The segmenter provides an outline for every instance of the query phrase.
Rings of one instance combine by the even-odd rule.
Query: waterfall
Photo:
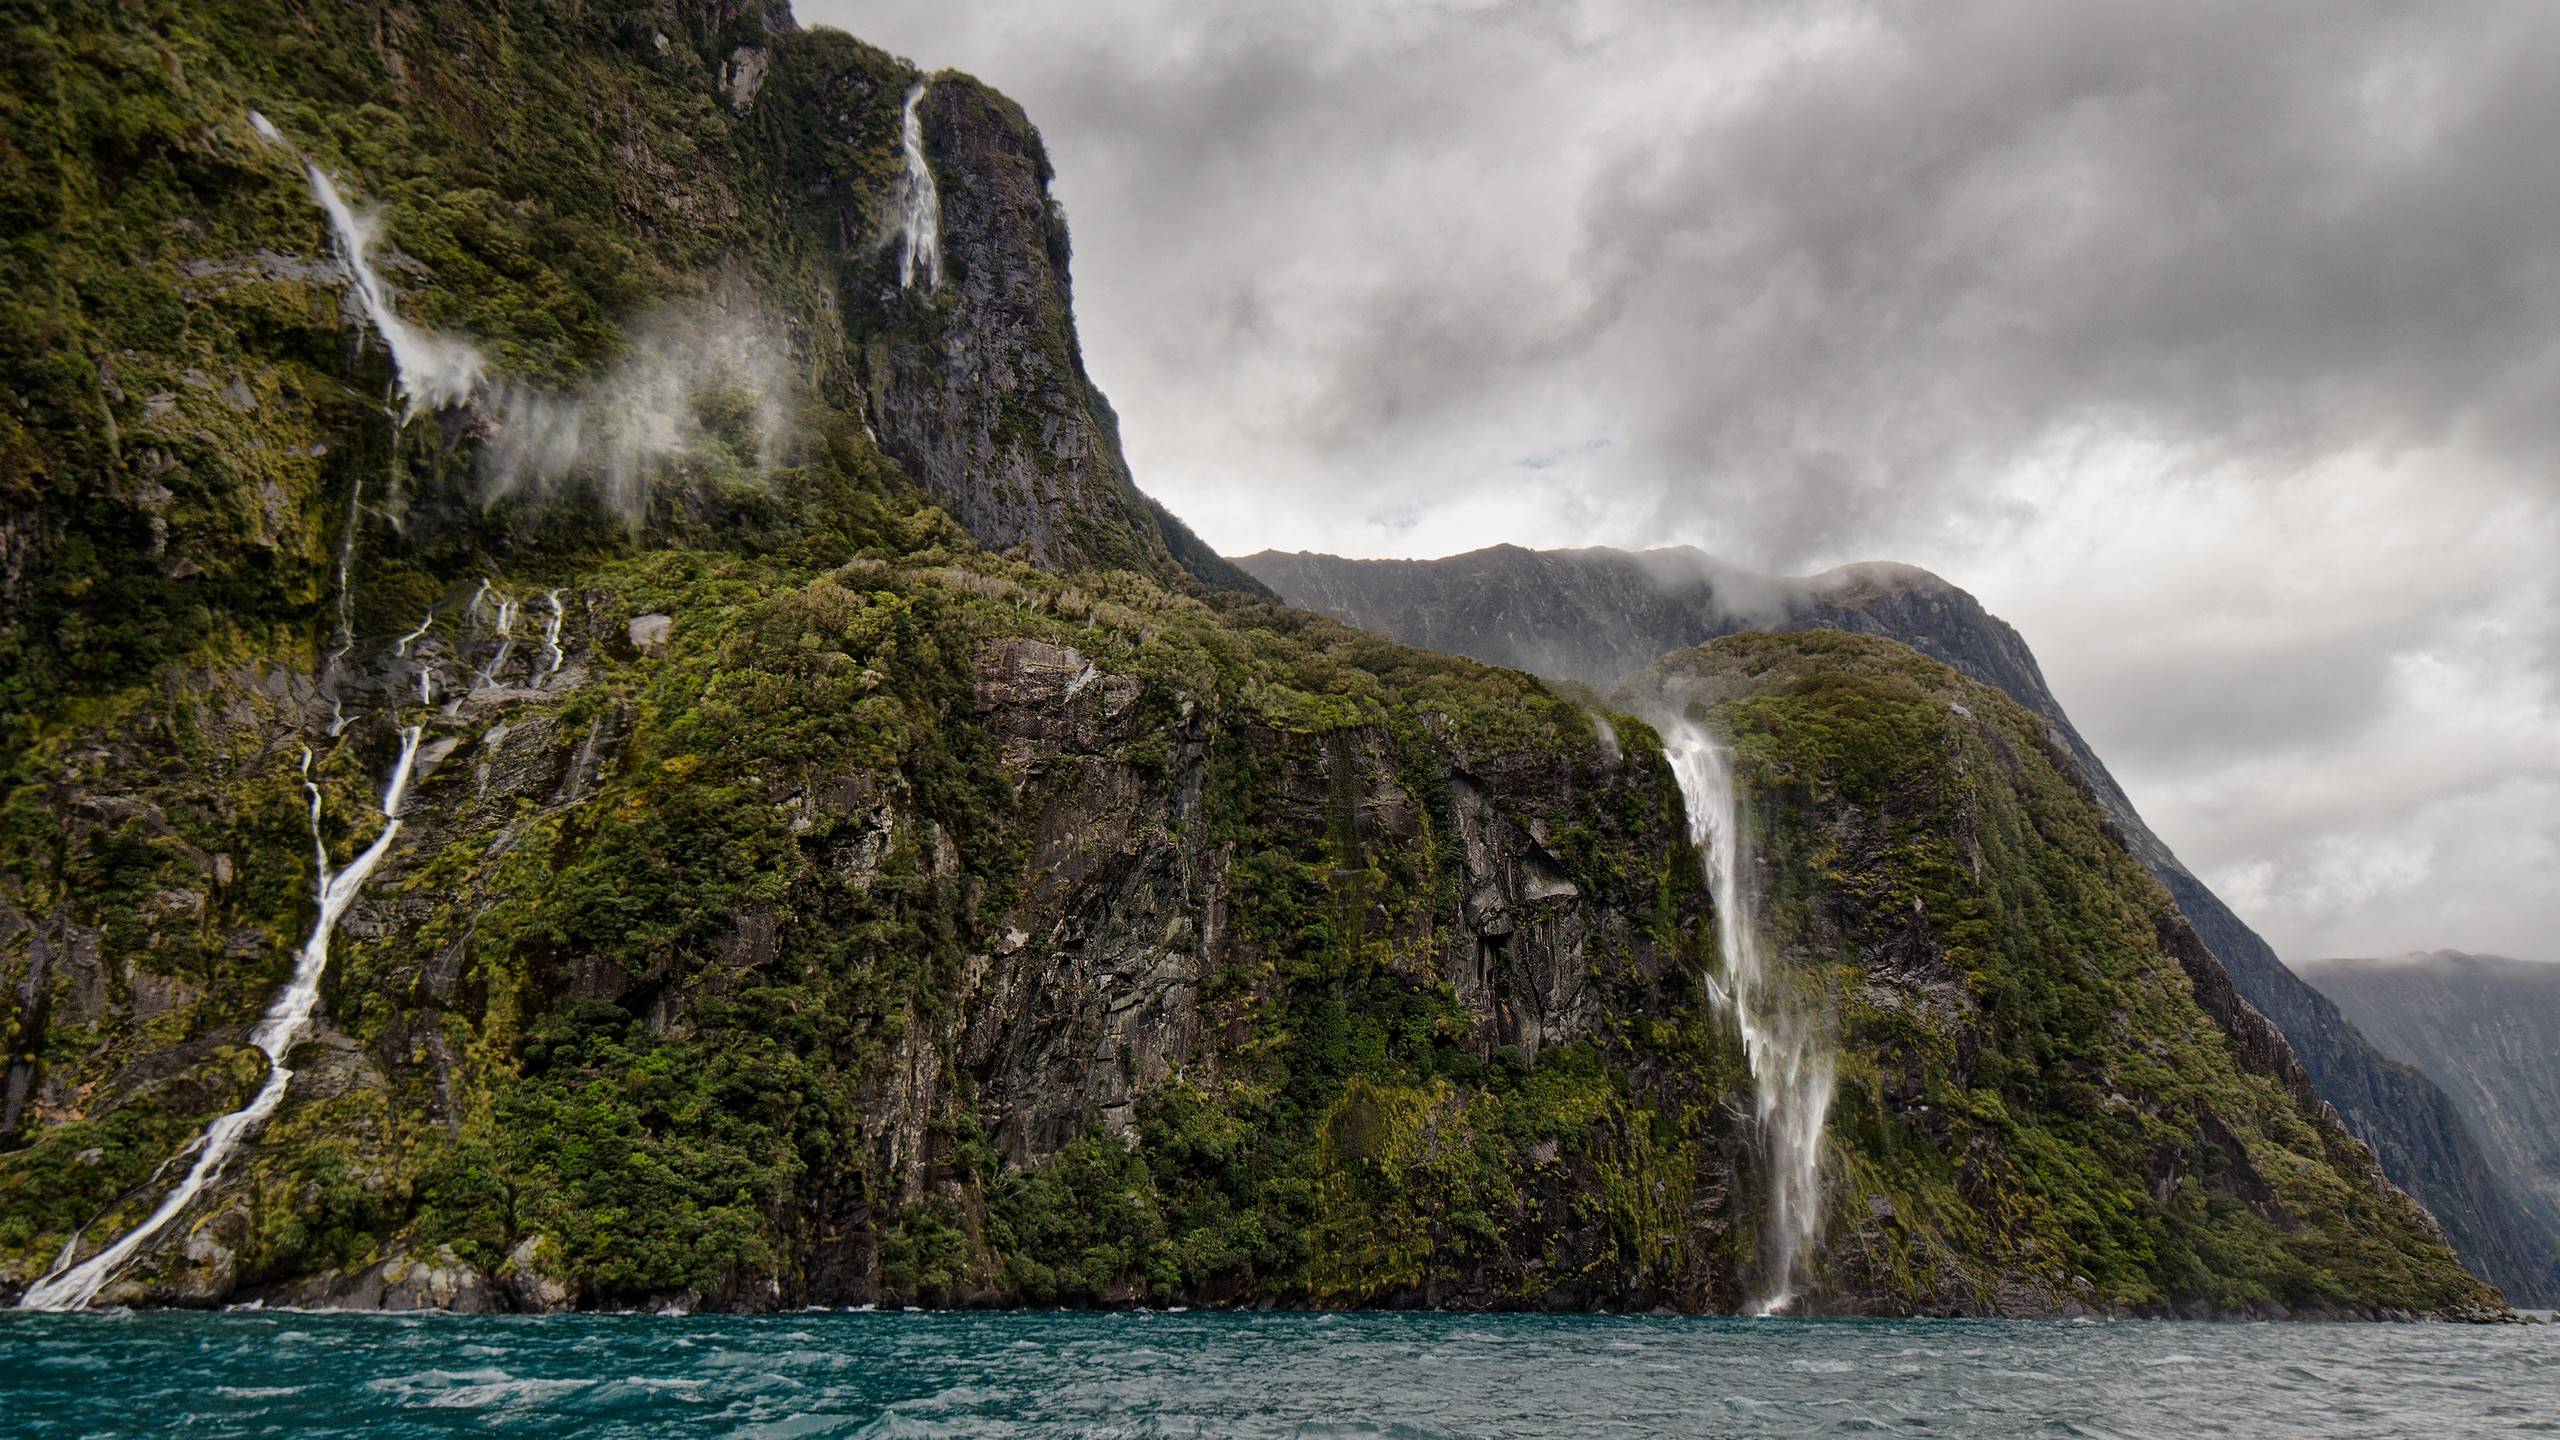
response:
[[[21,1296],[21,1308],[52,1311],[82,1308],[153,1238],[219,1177],[230,1156],[279,1108],[293,1074],[284,1061],[310,1027],[335,930],[401,829],[401,812],[424,731],[422,726],[406,726],[382,795],[383,828],[344,868],[332,869],[322,828],[324,802],[306,746],[301,766],[317,872],[315,921],[295,958],[289,979],[248,1035],[270,1064],[267,1076],[246,1106],[215,1119],[171,1160],[196,1156],[185,1177],[140,1224],[76,1266],[77,1234],[52,1269]],[[299,153],[267,117],[252,110],[248,123],[262,141],[294,152],[331,227],[361,311],[391,353],[402,409],[391,416],[394,434],[424,410],[444,408],[467,400],[480,379],[483,359],[471,344],[406,324],[392,307],[393,292],[371,264],[376,217],[355,215],[324,171]],[[340,735],[351,721],[335,688],[344,658],[354,649],[355,537],[361,513],[361,477],[351,483],[335,569],[334,645],[324,665],[323,682],[331,692],[330,736]],[[402,660],[433,623],[432,612],[394,645]],[[417,676],[422,700],[432,696],[433,672],[422,662]]]
[[[307,157],[263,114],[252,109],[246,118],[260,140],[284,149],[300,160],[313,196],[326,214],[361,310],[391,353],[405,421],[427,410],[446,408],[468,399],[480,379],[484,362],[477,349],[464,340],[408,325],[392,308],[393,291],[371,264],[371,251],[378,234],[378,215],[356,216],[329,176]]]
[[[26,1291],[18,1304],[29,1310],[68,1310],[86,1307],[132,1256],[217,1178],[237,1146],[278,1108],[293,1073],[283,1062],[307,1029],[316,1004],[334,930],[401,828],[400,813],[423,730],[412,725],[401,730],[401,746],[381,800],[386,823],[373,841],[343,868],[332,871],[321,827],[324,797],[310,775],[311,756],[306,748],[302,759],[310,830],[317,861],[318,916],[297,957],[287,984],[250,1033],[250,1042],[268,1058],[269,1075],[246,1106],[216,1119],[179,1155],[195,1152],[197,1158],[185,1177],[145,1220],[86,1261],[74,1266],[67,1248],[62,1263]]]
[[[378,215],[356,216],[325,172],[307,158],[303,165],[313,194],[327,216],[363,313],[390,352],[403,405],[403,422],[425,411],[450,407],[467,400],[481,379],[484,361],[476,348],[461,339],[410,326],[392,307],[393,292],[371,264],[371,251],[378,234]]]
[[[919,265],[923,266],[927,289],[937,289],[942,276],[939,233],[940,217],[938,193],[925,153],[919,107],[928,87],[920,82],[911,88],[905,98],[901,127],[904,166],[895,197],[901,216],[901,289],[912,288]]]
[[[565,661],[565,653],[560,643],[560,634],[566,617],[560,589],[552,589],[546,593],[549,610],[543,622],[542,640],[546,651],[543,667],[535,678],[535,684],[539,686],[562,667]]]
[[[300,161],[313,196],[326,215],[361,312],[390,352],[401,408],[390,416],[395,458],[393,485],[397,488],[396,451],[399,432],[422,411],[447,408],[467,401],[481,381],[483,360],[477,349],[466,341],[409,325],[393,308],[394,293],[372,264],[372,250],[378,235],[378,215],[355,215],[327,173],[295,147],[267,117],[252,109],[246,118],[261,141],[287,150]],[[341,735],[351,719],[337,690],[343,663],[354,647],[354,570],[362,504],[362,475],[351,478],[336,559],[335,638],[321,676],[331,702],[330,737]],[[407,639],[399,647],[405,657]]]
[[[1756,1122],[1768,1173],[1766,1271],[1756,1314],[1780,1314],[1796,1302],[1807,1253],[1821,1233],[1820,1171],[1825,1121],[1834,1083],[1834,1064],[1824,1024],[1790,990],[1764,949],[1740,800],[1727,747],[1685,717],[1662,726],[1667,757],[1685,801],[1691,842],[1703,847],[1705,872],[1717,910],[1718,972],[1707,981],[1710,997],[1737,1020],[1756,1094]]]
[[[468,689],[474,692],[497,684],[499,673],[511,656],[514,640],[513,630],[518,611],[517,602],[500,591],[496,596],[497,606],[492,626],[499,645],[489,660],[474,673]],[[490,582],[484,579],[471,604],[471,611],[476,623],[483,596],[490,594]]]
[[[399,637],[395,644],[395,655],[399,658],[407,658],[410,646],[425,636],[431,628],[434,620],[434,611],[429,609],[417,627]]]
[[[351,478],[336,560],[335,579],[336,641],[323,666],[322,681],[330,696],[332,712],[328,733],[333,739],[342,734],[349,720],[338,687],[343,662],[354,646],[352,577],[361,511],[362,477],[360,473]]]
[[[401,430],[423,413],[470,404],[477,420],[481,502],[487,506],[519,494],[539,502],[593,471],[603,503],[635,530],[647,519],[651,472],[663,462],[706,450],[725,454],[740,439],[736,426],[706,424],[699,401],[748,399],[754,405],[754,458],[760,475],[777,465],[790,435],[787,399],[798,374],[773,320],[753,307],[663,306],[626,326],[626,350],[614,365],[572,389],[555,392],[487,372],[484,356],[468,339],[412,324],[397,314],[395,292],[375,264],[380,214],[357,212],[325,171],[261,114],[251,110],[248,124],[261,141],[292,154],[326,218],[357,309],[389,350],[394,368],[389,519],[398,527]],[[911,284],[920,263],[929,286],[940,283],[939,202],[923,156],[920,122],[911,95],[905,118],[905,169],[894,186],[904,232],[903,283]],[[350,490],[347,535],[352,538],[361,495]],[[351,626],[342,613],[337,656],[347,653]]]
[[[362,475],[358,474],[351,482],[336,561],[336,599],[337,642],[327,661],[327,673],[333,674],[354,646],[352,584],[355,546],[361,514]]]
[[[434,612],[431,607],[416,628],[400,637],[395,644],[395,657],[407,660],[412,645],[427,635],[434,622]],[[419,703],[433,705],[435,696],[435,680],[432,662],[422,658],[415,669]]]

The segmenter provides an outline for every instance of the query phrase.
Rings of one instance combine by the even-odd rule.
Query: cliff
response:
[[[1677,705],[1730,736],[1771,915],[1792,971],[1828,992],[1842,1068],[1829,1125],[1839,1166],[1827,1252],[1834,1283],[1881,1309],[1972,1313],[2186,1305],[2192,1314],[2251,1305],[2280,1316],[2346,1275],[2441,1276],[2442,1234],[2341,1127],[2273,1027],[2249,1005],[2120,837],[2041,715],[1896,643],[1861,636],[1744,634],[1667,656],[1616,692],[1626,703]]]
[[[2451,1099],[2503,1185],[2546,1224],[2560,1231],[2560,966],[2494,956],[2440,951],[2398,957],[2318,960],[2303,967],[2306,978],[2337,1003],[2357,1028],[2390,1054],[2424,1073]]]

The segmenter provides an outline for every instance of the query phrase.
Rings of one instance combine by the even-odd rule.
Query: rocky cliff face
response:
[[[1724,566],[1695,551],[1534,551],[1497,547],[1437,561],[1355,561],[1320,555],[1264,552],[1238,562],[1289,600],[1384,635],[1555,678],[1605,684],[1672,650],[1738,631],[1829,629],[1891,637],[2003,692],[2041,717],[2125,842],[2170,891],[2191,928],[2219,960],[2242,998],[2277,1024],[2317,1090],[2376,1152],[2390,1177],[2430,1207],[2475,1272],[2517,1297],[2560,1297],[2560,1228],[2520,1204],[2443,1088],[2375,1047],[2329,1000],[2297,976],[2149,828],[2050,692],[2024,639],[1965,592],[1926,571],[1887,563],[1853,566],[1803,579],[1764,576]]]
[[[1742,635],[1667,656],[1616,692],[1628,704],[1682,707],[1730,738],[1790,969],[1830,988],[1842,1069],[1831,1126],[1841,1166],[1829,1260],[1855,1291],[1923,1309],[2052,1311],[2211,1291],[2206,1276],[2274,1276],[2267,1314],[2301,1304],[2304,1276],[2397,1267],[2402,1246],[2448,1254],[2428,1217],[2341,1127],[2272,1025],[2249,1005],[2119,836],[2045,718],[1893,641],[1811,632]]]
[[[387,834],[385,779],[416,737],[400,826],[345,908],[278,1108],[102,1291],[106,1300],[522,1309],[637,1304],[1261,1302],[1733,1308],[1744,1298],[1761,1218],[1748,1060],[1697,976],[1716,919],[1656,737],[1521,675],[1414,650],[1257,600],[1127,483],[1110,415],[1075,363],[1059,231],[1035,137],[1010,105],[959,76],[936,77],[918,111],[949,227],[942,285],[901,288],[889,249],[909,66],[763,4],[474,6],[425,0],[383,12],[137,3],[21,23],[8,46],[0,272],[0,538],[0,731],[0,1282],[11,1291],[131,1230],[171,1187],[172,1158],[273,1074],[253,1041],[313,925],[315,885]],[[1827,1153],[1842,1194],[1816,1301],[1835,1309],[2468,1312],[2490,1299],[2289,1100],[2276,1057],[2181,965],[2114,932],[2110,989],[2209,1094],[2184,1094],[2132,1049],[2068,1055],[2084,1095],[2032,1049],[1987,1077],[2011,994],[2054,998],[2066,951],[2031,943],[1860,980],[1861,1006],[1981,1012],[1871,1059],[1900,1076]],[[411,417],[299,162],[306,156],[379,216],[375,257],[405,324],[477,346],[487,372],[467,399]],[[1870,951],[1934,956],[1901,911],[1823,908],[1816,971]],[[2048,1108],[2123,1092],[2151,1149],[2051,1134]],[[2094,843],[2053,886],[2145,914],[2118,852]],[[1785,834],[1873,824],[1863,793],[1812,796]],[[1966,883],[1999,913],[2014,846]],[[2014,1234],[1984,1220],[2025,1208],[2051,1221]]]
[[[428,725],[404,835],[358,902],[287,1104],[171,1237],[118,1278],[108,1299],[484,1307],[659,1301],[742,1306],[845,1300],[1035,1301],[1238,1296],[1736,1303],[1710,1253],[1631,1243],[1598,1195],[1602,1165],[1686,1193],[1741,1148],[1723,1123],[1639,1173],[1611,1155],[1613,1081],[1598,1052],[1631,1017],[1693,1006],[1682,931],[1703,902],[1659,758],[1609,752],[1579,710],[1522,683],[1343,636],[1233,633],[1194,602],[1151,588],[1094,600],[1052,576],[980,558],[962,565],[864,565],[807,579],[760,566],[727,571],[767,599],[672,604],[658,565],[608,565],[575,584],[559,667],[521,651]],[[7,1265],[28,1279],[78,1226],[112,1235],[150,1207],[159,1161],[259,1078],[241,1039],[286,956],[279,940],[305,871],[285,777],[259,764],[228,793],[200,773],[326,720],[289,671],[193,675],[206,704],[173,747],[156,716],[97,727],[45,792],[67,860],[3,911],[18,995],[43,1000],[11,1089],[26,1099],[0,1167]],[[1370,1215],[1323,1138],[1350,1093],[1381,1106],[1449,1106],[1452,1122],[1511,1107],[1525,1136],[1482,1134],[1466,1163],[1521,1182],[1472,1268],[1447,1262],[1418,1227],[1380,1279],[1345,1249]],[[386,732],[361,720],[329,763],[332,824],[366,835],[361,798]],[[1437,1088],[1357,1088],[1419,1065]],[[1572,1083],[1577,1108],[1550,1115],[1543,1089]]]
[[[1048,188],[1053,173],[1036,131],[1012,101],[956,74],[931,81],[917,110],[938,182],[942,276],[902,287],[888,265],[874,266],[855,304],[875,336],[863,353],[864,374],[882,445],[983,544],[1053,570],[1123,568],[1261,596],[1268,592],[1196,539],[1182,523],[1138,492],[1122,454],[1115,416],[1084,372],[1073,320],[1065,218]],[[840,177],[843,190],[859,194],[859,177]]]

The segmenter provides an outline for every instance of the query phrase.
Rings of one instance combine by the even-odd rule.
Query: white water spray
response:
[[[302,765],[317,866],[318,917],[297,956],[290,980],[250,1033],[250,1042],[266,1056],[271,1069],[249,1104],[214,1121],[180,1155],[193,1151],[198,1156],[186,1176],[144,1221],[83,1263],[69,1266],[69,1249],[56,1269],[28,1289],[18,1304],[24,1309],[60,1311],[85,1307],[142,1246],[180,1214],[201,1191],[216,1180],[239,1144],[278,1109],[293,1073],[283,1062],[307,1029],[318,998],[333,932],[400,830],[401,810],[423,729],[412,725],[401,730],[401,747],[381,800],[386,824],[373,841],[343,868],[332,871],[321,827],[323,796],[309,775],[312,756],[305,750]]]
[[[635,531],[648,519],[653,488],[672,471],[682,484],[697,484],[750,467],[759,478],[785,462],[790,431],[788,397],[797,381],[781,323],[741,297],[725,308],[702,305],[660,307],[627,325],[625,350],[613,364],[568,390],[548,390],[501,378],[483,386],[474,403],[488,426],[479,452],[480,498],[485,506],[513,498],[539,503],[591,483],[603,504]]]
[[[393,292],[371,264],[371,250],[378,236],[379,214],[355,215],[326,173],[306,158],[304,168],[314,196],[327,215],[361,308],[390,353],[403,406],[403,423],[427,411],[451,407],[467,400],[481,379],[484,361],[477,349],[462,339],[411,326],[393,309]]]
[[[292,152],[302,163],[312,193],[327,217],[361,309],[392,355],[404,422],[427,410],[447,408],[467,400],[480,379],[484,362],[478,350],[466,341],[409,325],[393,308],[394,293],[371,264],[371,250],[378,236],[379,215],[355,215],[329,176],[307,157],[262,113],[248,111],[249,124],[261,140]]]
[[[394,309],[395,292],[372,263],[381,217],[354,211],[332,179],[261,114],[251,111],[248,122],[261,140],[294,154],[329,224],[358,307],[392,355],[396,401],[388,410],[394,432],[391,523],[398,527],[398,432],[422,413],[469,404],[480,420],[480,498],[485,506],[519,494],[540,502],[575,478],[595,477],[605,504],[635,530],[647,517],[652,475],[668,461],[703,455],[746,458],[760,476],[782,462],[789,432],[787,399],[796,375],[776,323],[743,295],[706,306],[661,307],[627,326],[627,351],[608,369],[570,390],[554,391],[487,374],[483,355],[469,340],[408,323]],[[922,264],[929,285],[940,282],[939,207],[910,99],[907,170],[898,183],[897,203],[906,219],[905,277]],[[339,656],[352,645],[343,615]],[[351,488],[349,536],[360,497]]]
[[[925,153],[919,107],[928,87],[920,82],[906,94],[901,125],[903,168],[895,198],[901,215],[901,289],[913,287],[919,267],[923,268],[927,289],[938,288],[942,275],[939,234],[940,218],[938,193]]]
[[[1806,1255],[1821,1233],[1820,1172],[1825,1122],[1834,1084],[1834,1063],[1825,1026],[1790,989],[1763,949],[1757,897],[1751,885],[1748,840],[1728,750],[1701,727],[1683,718],[1662,726],[1666,753],[1685,802],[1691,841],[1703,847],[1706,875],[1717,910],[1719,973],[1707,981],[1711,999],[1736,1017],[1756,1093],[1756,1118],[1768,1172],[1767,1271],[1756,1314],[1781,1314],[1797,1300]]]
[[[379,215],[356,215],[325,171],[299,151],[264,114],[251,110],[247,119],[260,140],[291,152],[301,162],[312,193],[326,215],[361,312],[391,354],[401,407],[390,414],[395,464],[392,484],[397,488],[396,449],[400,430],[420,413],[465,403],[480,384],[484,360],[468,341],[410,325],[393,308],[394,293],[372,264],[372,248],[378,236]],[[340,736],[350,721],[337,690],[343,663],[355,646],[353,599],[358,528],[362,517],[362,475],[351,478],[336,561],[335,642],[323,670],[323,683],[331,697],[332,717],[327,734]],[[403,657],[414,634],[399,642]]]

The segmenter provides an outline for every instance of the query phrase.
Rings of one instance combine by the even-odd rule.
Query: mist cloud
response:
[[[482,417],[480,498],[485,506],[513,499],[540,503],[567,494],[590,493],[633,528],[646,520],[651,487],[693,465],[731,464],[756,475],[778,463],[795,374],[774,327],[752,310],[693,305],[665,307],[628,323],[623,354],[600,373],[571,389],[551,389],[504,377],[485,382],[475,401]]]

